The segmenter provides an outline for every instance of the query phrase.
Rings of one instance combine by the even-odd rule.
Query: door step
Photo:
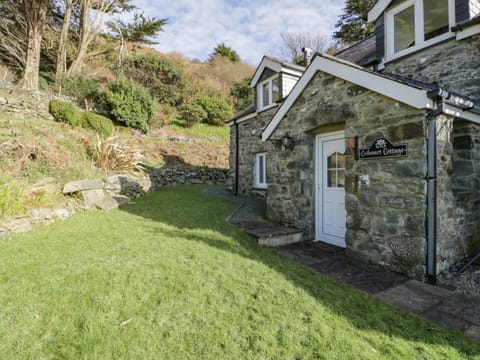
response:
[[[302,242],[303,232],[297,229],[291,228],[276,224],[263,220],[250,220],[252,221],[231,222],[240,228],[250,235],[251,235],[257,238],[260,245],[271,247],[275,247]]]

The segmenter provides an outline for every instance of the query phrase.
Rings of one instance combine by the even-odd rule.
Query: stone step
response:
[[[293,232],[262,237],[258,238],[258,243],[261,245],[271,247],[277,247],[291,244],[298,243],[302,241],[302,235],[303,235],[301,231],[296,231],[298,232]]]
[[[303,233],[297,229],[287,227],[267,221],[268,220],[261,220],[231,221],[231,223],[237,226],[249,234],[257,238],[260,245],[272,247],[281,246],[301,242],[302,240]]]

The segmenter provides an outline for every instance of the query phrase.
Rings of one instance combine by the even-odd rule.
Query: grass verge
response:
[[[270,249],[259,247],[253,239],[223,221],[235,208],[237,204],[201,195],[202,185],[162,189],[118,210],[107,212],[87,212],[35,232],[14,236],[14,241],[0,244],[0,352],[3,358],[54,358],[229,359],[442,359],[479,358],[480,346],[458,334],[392,308],[359,291],[335,282],[289,260]]]

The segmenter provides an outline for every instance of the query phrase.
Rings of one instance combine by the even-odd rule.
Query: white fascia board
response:
[[[303,73],[303,71],[296,70],[286,67],[282,67],[281,72],[286,74],[291,75],[298,77],[300,77]]]
[[[470,112],[471,111],[461,109],[452,105],[447,104],[445,107],[445,113],[448,115],[454,116],[474,123],[476,124],[480,124],[480,115]]]
[[[282,67],[281,64],[269,58],[265,57],[264,56],[256,71],[250,83],[250,87],[255,87],[259,80],[265,69],[265,68],[269,68],[276,72],[280,72]]]
[[[379,0],[371,10],[369,11],[368,16],[368,22],[372,22],[377,20],[382,14],[389,5],[390,4],[392,0]]]
[[[472,26],[465,29],[456,33],[456,40],[462,40],[480,33],[480,24],[479,24]]]
[[[382,76],[349,63],[343,62],[326,55],[317,55],[313,60],[311,64],[290,93],[270,122],[262,135],[262,141],[266,141],[271,135],[290,108],[301,94],[310,81],[315,75],[317,71],[321,71],[370,90],[418,109],[433,109],[434,103],[427,95],[427,91],[416,88]]]

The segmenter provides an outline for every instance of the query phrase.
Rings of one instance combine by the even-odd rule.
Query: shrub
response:
[[[220,98],[210,97],[204,97],[196,100],[194,103],[200,105],[207,114],[207,117],[202,122],[212,125],[221,126],[225,123],[224,122],[233,116],[232,110],[230,105],[224,100]]]
[[[113,137],[103,140],[99,138],[95,145],[92,157],[97,167],[109,171],[127,173],[133,174],[142,170],[142,166],[141,162],[145,157],[138,151],[132,148],[127,141],[117,142],[118,138],[116,137]]]
[[[194,102],[184,106],[181,113],[181,117],[185,122],[185,126],[190,127],[197,123],[203,122],[207,119],[208,115],[204,108],[199,104]]]
[[[49,103],[49,113],[54,117],[55,121],[59,122],[63,122],[75,127],[82,125],[82,111],[78,107],[71,103],[63,101],[57,100],[51,100]]]
[[[253,103],[253,88],[250,87],[250,77],[247,77],[242,80],[233,83],[230,90],[230,95],[235,98],[235,104],[236,110],[241,110],[245,108]]]
[[[141,85],[149,92],[152,97],[156,99],[159,103],[173,106],[177,106],[181,104],[187,87],[187,83],[182,69],[168,59],[153,55],[140,55],[125,59],[122,64],[121,69],[123,75]]]
[[[84,112],[82,115],[82,126],[86,128],[90,128],[96,131],[100,135],[104,138],[110,136],[114,128],[113,124],[111,120],[101,115],[95,113],[89,112]]]
[[[148,128],[149,123],[153,117],[154,113],[153,103],[151,98],[145,89],[129,81],[122,79],[112,81],[108,85],[108,90],[105,95],[105,100],[108,107],[111,118],[132,128],[137,128],[146,132]]]
[[[71,97],[76,99],[80,104],[84,105],[87,110],[92,108],[92,104],[102,102],[102,92],[100,89],[100,85],[99,81],[91,78],[81,77],[63,77],[58,84],[61,88],[63,94]]]

